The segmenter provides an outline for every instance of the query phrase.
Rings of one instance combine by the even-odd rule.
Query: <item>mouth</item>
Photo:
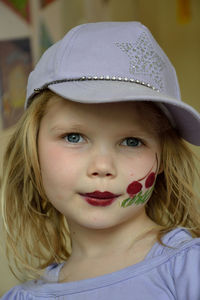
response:
[[[79,194],[84,197],[84,198],[90,205],[97,206],[108,206],[112,204],[120,195],[119,194],[115,194],[105,191],[107,192],[102,192],[96,191],[92,193]]]
[[[114,194],[110,192],[106,191],[105,192],[95,191],[96,192],[81,194],[81,195],[90,197],[100,199],[108,199],[120,196],[118,194]]]

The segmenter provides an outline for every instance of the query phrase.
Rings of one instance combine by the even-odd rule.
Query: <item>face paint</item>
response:
[[[149,172],[142,178],[138,179],[137,181],[133,181],[132,183],[128,185],[127,190],[128,195],[129,193],[129,198],[126,199],[122,201],[121,206],[122,207],[127,207],[133,204],[139,205],[140,204],[144,204],[150,197],[153,191],[155,183],[156,175],[158,167],[158,161],[157,154],[155,154],[156,158],[154,165],[156,162],[156,170],[154,173],[152,170],[154,166],[153,164],[153,166]],[[143,183],[140,182],[144,180],[146,181]],[[144,193],[143,192],[144,188],[146,189]]]

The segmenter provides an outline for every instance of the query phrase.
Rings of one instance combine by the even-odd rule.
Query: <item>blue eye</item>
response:
[[[79,133],[72,133],[74,132],[67,134],[64,135],[64,139],[68,142],[71,143],[76,144],[83,141],[83,138],[81,134]],[[129,137],[125,139],[124,140],[122,144],[122,145],[132,147],[138,147],[142,145],[142,142],[137,138],[131,137]]]
[[[66,135],[65,136],[65,140],[67,140],[67,142],[74,143],[78,143],[82,137],[81,136],[79,133],[70,133]]]
[[[126,141],[126,145],[125,146],[133,147],[137,147],[142,145],[142,142],[137,138],[131,137],[129,137],[123,140]]]

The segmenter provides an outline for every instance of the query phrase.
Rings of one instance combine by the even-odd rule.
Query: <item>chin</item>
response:
[[[105,218],[102,220],[101,218],[95,217],[93,219],[87,220],[87,224],[86,222],[81,224],[80,223],[78,224],[89,229],[94,230],[103,230],[110,229],[121,224],[123,222],[116,222],[116,220],[110,221],[112,220],[105,220]]]

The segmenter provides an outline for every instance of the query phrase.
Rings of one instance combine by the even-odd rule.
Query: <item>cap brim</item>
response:
[[[100,80],[91,80],[86,81],[71,81],[49,85],[49,89],[62,97],[76,102],[85,103],[103,103],[125,101],[151,101],[157,103],[162,103],[168,110],[172,116],[176,125],[176,127],[180,135],[188,142],[195,145],[200,145],[200,115],[196,110],[187,104],[177,99],[172,98],[150,88],[136,83]]]

